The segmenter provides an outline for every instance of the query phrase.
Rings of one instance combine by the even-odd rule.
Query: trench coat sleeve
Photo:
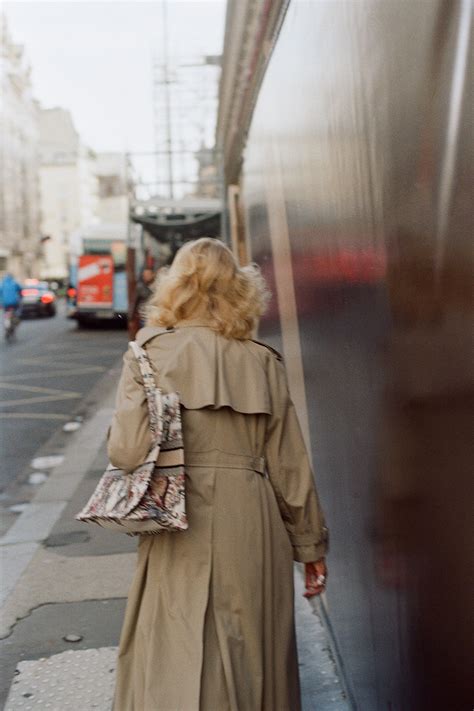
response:
[[[326,554],[328,546],[328,531],[315,486],[310,463],[295,408],[289,393],[285,368],[278,359],[273,356],[269,371],[269,383],[272,395],[273,411],[268,424],[266,433],[265,456],[268,476],[276,496],[281,515],[292,545],[294,560],[301,562],[317,561]]]
[[[143,382],[138,363],[130,348],[125,354],[123,361],[123,367],[116,398],[116,406],[111,425],[108,432],[108,441],[107,446],[109,459],[114,466],[130,472],[143,462],[151,446],[151,438],[147,405]]]

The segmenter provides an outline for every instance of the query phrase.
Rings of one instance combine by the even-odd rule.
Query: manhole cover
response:
[[[90,540],[90,536],[87,531],[72,531],[70,532],[60,533],[51,535],[46,539],[45,544],[48,547],[55,547],[66,546],[77,543],[83,543]]]

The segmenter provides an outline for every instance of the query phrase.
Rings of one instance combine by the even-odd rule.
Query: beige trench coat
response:
[[[292,560],[315,561],[326,553],[327,535],[296,413],[290,398],[282,358],[271,348],[250,340],[228,340],[198,322],[189,321],[170,331],[146,328],[138,333],[137,341],[147,349],[162,390],[179,390],[183,408],[182,417],[186,464],[189,531],[140,537],[136,573],[131,586],[119,649],[114,711],[299,711],[300,699],[294,627],[293,572]],[[108,449],[111,462],[131,471],[144,459],[150,444],[146,404],[138,367],[130,350],[125,356],[114,418],[109,432]]]

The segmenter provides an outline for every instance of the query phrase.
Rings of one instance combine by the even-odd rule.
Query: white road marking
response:
[[[26,510],[27,510],[30,504],[28,503],[19,503],[21,504],[16,504],[8,507],[8,510],[13,512],[16,513],[21,513]]]
[[[47,480],[48,476],[47,473],[43,472],[34,472],[30,474],[28,479],[28,483],[32,485],[39,485],[43,483]]]
[[[27,405],[35,403],[41,403],[53,401],[73,399],[83,397],[79,394],[65,394],[61,395],[53,395],[40,397],[36,397],[6,401],[1,401],[0,405],[5,407],[6,406],[13,407],[21,405]]]
[[[91,373],[96,373],[105,372],[106,368],[99,366],[85,366],[79,367],[75,368],[68,368],[63,370],[46,372],[40,371],[16,375],[7,375],[2,378],[2,382],[14,382],[20,380],[25,380],[42,377],[42,379],[67,375],[81,375]]]
[[[77,421],[68,421],[63,427],[63,431],[68,432],[73,432],[78,430],[82,426],[81,422]]]
[[[66,414],[49,413],[17,413],[19,412],[4,413],[0,412],[0,419],[28,419],[59,420],[64,421],[70,419],[70,415]]]
[[[82,351],[79,351],[73,346],[66,347],[65,349],[61,348],[61,356],[70,355],[75,358],[86,358],[98,351],[102,354],[107,355],[117,355],[117,349],[108,349],[102,347],[101,343],[96,344],[81,344]],[[42,345],[42,350],[53,350],[57,352],[58,347],[57,344],[48,344],[43,346]],[[124,344],[123,349],[126,350],[126,344]]]
[[[60,359],[53,356],[31,357],[19,359],[15,363],[29,366],[43,366],[51,368],[55,370],[61,368],[71,369],[77,367],[81,368],[84,367],[101,367],[91,363],[89,366],[83,362],[75,360],[75,354],[71,354],[71,359],[65,359],[63,353]]]
[[[31,393],[33,397],[27,397],[0,401],[0,408],[12,407],[13,408],[37,404],[81,398],[84,394],[74,391],[56,389],[25,384],[19,382],[36,378],[57,378],[61,376],[73,376],[97,374],[105,372],[106,367],[98,365],[89,365],[80,360],[91,356],[91,353],[85,352],[78,353],[77,349],[71,350],[71,360],[67,360],[68,352],[62,352],[60,361],[51,355],[36,357],[29,357],[18,359],[15,364],[21,363],[25,368],[26,372],[6,375],[0,379],[0,389],[23,393]],[[35,419],[49,421],[69,419],[71,418],[59,414],[37,413],[23,413],[11,414],[0,411],[0,418],[15,417],[19,419]],[[96,355],[98,349],[105,354],[104,349],[94,348]],[[35,366],[34,371],[28,370],[28,366]]]
[[[45,456],[35,457],[31,462],[31,467],[34,469],[50,469],[60,465],[64,460],[64,455],[47,455]]]
[[[16,407],[22,405],[27,405],[35,403],[40,403],[53,401],[74,399],[81,398],[83,394],[73,391],[69,391],[42,387],[38,386],[28,385],[11,384],[0,381],[0,389],[18,391],[26,393],[45,393],[37,397],[21,398],[10,400],[0,400],[0,407]]]
[[[71,396],[76,396],[81,394],[74,391],[67,391],[58,389],[46,388],[40,386],[26,385],[11,385],[7,383],[0,381],[0,388],[11,390],[18,390],[24,392],[42,393],[53,394],[67,394]]]

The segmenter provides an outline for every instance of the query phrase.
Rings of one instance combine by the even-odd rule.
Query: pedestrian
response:
[[[151,268],[145,267],[142,271],[135,287],[135,295],[130,312],[130,334],[131,338],[135,338],[137,331],[145,324],[145,317],[144,310],[148,301],[152,294],[152,285],[155,278],[155,274]]]
[[[180,392],[186,471],[186,500],[189,530],[139,536],[137,568],[129,593],[119,649],[113,711],[297,711],[301,708],[294,622],[293,559],[306,564],[306,597],[319,594],[325,588],[327,532],[295,408],[289,394],[282,357],[273,349],[250,338],[269,297],[257,265],[239,268],[230,250],[220,240],[202,238],[181,247],[170,268],[162,273],[148,308],[147,326],[138,333],[137,342],[148,351],[161,390]],[[150,447],[147,407],[138,365],[131,352],[126,354],[107,446],[111,463],[129,472],[142,462]]]

